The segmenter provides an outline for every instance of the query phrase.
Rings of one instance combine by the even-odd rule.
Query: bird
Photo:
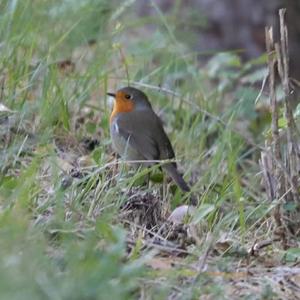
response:
[[[114,98],[113,108],[110,117],[110,132],[113,148],[116,153],[124,159],[131,162],[135,166],[143,165],[149,167],[161,160],[170,160],[161,164],[161,168],[170,176],[183,192],[190,192],[190,188],[177,169],[177,165],[174,161],[175,155],[172,145],[163,127],[162,121],[154,111],[150,102],[145,93],[138,89],[130,86],[119,89],[114,93],[110,92],[106,94]],[[135,163],[134,161],[141,161]]]

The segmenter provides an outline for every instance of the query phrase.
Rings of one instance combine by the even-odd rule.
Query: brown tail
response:
[[[189,192],[190,190],[190,188],[181,175],[178,171],[176,167],[176,165],[172,164],[166,164],[168,165],[164,165],[163,167],[175,182],[180,188],[181,190],[185,192]]]
[[[181,175],[178,171],[175,164],[168,164],[163,166],[163,169],[167,171],[167,172],[175,182],[178,185],[182,191],[186,192],[190,192],[190,188]],[[198,200],[197,199],[194,195],[190,195],[190,201],[191,205],[195,205],[196,206],[198,204]]]

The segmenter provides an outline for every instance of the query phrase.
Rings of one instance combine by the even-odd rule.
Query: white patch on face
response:
[[[119,134],[119,127],[116,121],[114,124],[114,129],[117,134]]]

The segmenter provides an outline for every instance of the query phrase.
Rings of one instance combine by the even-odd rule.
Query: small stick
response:
[[[128,65],[125,55],[121,47],[118,47],[120,54],[121,59],[123,64],[124,64],[125,72],[126,72],[127,82],[128,86],[130,86],[129,68]]]
[[[281,161],[280,144],[279,136],[278,119],[278,108],[276,95],[275,78],[275,65],[276,61],[274,41],[273,35],[273,31],[272,27],[270,28],[266,28],[265,35],[266,33],[266,45],[268,57],[269,81],[270,99],[272,118],[271,128],[272,130],[272,137],[274,145],[273,151],[274,153],[274,157],[277,161]],[[278,200],[283,193],[283,174],[274,161],[273,160],[272,168],[274,173],[275,181],[275,195]],[[280,210],[280,205],[278,204],[275,209],[273,214],[277,227],[282,227],[281,215]],[[269,193],[271,194],[271,190]]]

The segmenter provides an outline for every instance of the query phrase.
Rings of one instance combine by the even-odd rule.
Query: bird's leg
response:
[[[146,185],[148,191],[150,188],[151,171],[150,167],[147,167],[148,173],[147,171],[146,178]]]
[[[164,200],[166,194],[167,188],[167,183],[166,179],[167,180],[166,176],[163,176],[162,180],[162,184],[160,186],[160,191],[161,199]],[[162,171],[161,167],[158,168]]]

